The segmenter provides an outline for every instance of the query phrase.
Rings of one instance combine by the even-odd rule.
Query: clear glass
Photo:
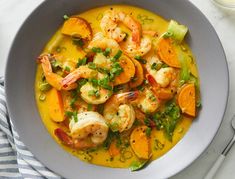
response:
[[[223,7],[235,9],[235,0],[215,0],[213,1],[219,5],[223,6]]]

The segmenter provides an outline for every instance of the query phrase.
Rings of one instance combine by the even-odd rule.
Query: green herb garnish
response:
[[[122,51],[120,49],[115,55],[112,59],[111,57],[111,61],[114,62],[118,60],[121,56],[122,55]]]
[[[92,111],[93,105],[92,104],[88,104],[87,107],[88,112],[89,111]]]
[[[145,90],[144,86],[140,85],[142,86],[138,86],[137,89],[142,92]]]
[[[96,68],[96,64],[92,62],[89,62],[88,64],[88,68],[95,70]]]
[[[198,100],[196,103],[196,107],[199,108],[202,106],[201,101],[202,100]]]
[[[171,102],[166,103],[166,105],[164,109],[164,111],[159,112],[154,115],[153,114],[153,119],[156,125],[156,127],[159,131],[159,129],[163,129],[168,140],[171,141],[172,141],[173,134],[177,124],[180,119],[181,115],[180,109],[179,106],[177,106],[175,102],[169,101]]]
[[[100,96],[99,90],[90,90],[88,93],[89,96],[95,96],[97,98],[101,97]]]
[[[39,85],[39,89],[41,92],[45,92],[50,90],[52,87],[47,81],[43,81],[45,82],[40,82]]]
[[[73,97],[70,102],[70,105],[73,109],[75,106],[75,104],[78,98],[77,94],[76,96]]]
[[[104,89],[111,90],[112,90],[112,86],[109,85],[109,77],[107,76],[102,79],[99,79],[98,81],[98,85],[104,88]]]
[[[163,38],[168,38],[172,37],[173,33],[171,32],[166,32],[165,34],[164,32]]]
[[[140,63],[145,64],[148,62],[140,56],[138,55],[139,56],[135,56],[135,59],[139,61]]]
[[[85,57],[83,58],[78,60],[77,65],[77,67],[81,66],[86,64],[87,60],[87,57]]]
[[[84,43],[82,39],[83,38],[72,36],[72,40],[73,44],[79,46],[79,47],[83,47]]]
[[[94,78],[90,78],[88,81],[94,86],[92,87],[97,87],[98,85],[98,80]]]
[[[152,131],[150,127],[147,127],[145,132],[147,137],[150,137],[151,133],[151,131]]]
[[[41,93],[39,96],[39,100],[42,101],[44,101],[46,98],[46,94],[45,93]]]
[[[103,51],[103,55],[107,57],[111,52],[111,48],[106,48],[104,52]]]
[[[101,114],[102,116],[104,108],[104,104],[100,104],[98,105],[97,106],[97,112]]]
[[[66,66],[65,66],[64,70],[68,72],[70,72],[70,67]]]
[[[157,63],[153,63],[151,66],[151,69],[154,70],[158,70],[158,64]]]
[[[92,47],[91,51],[92,49],[92,52],[97,53],[101,53],[102,51],[102,49],[98,47]]]
[[[64,16],[63,14],[63,19],[66,20],[70,19],[69,18],[69,16],[65,14]]]
[[[133,161],[130,166],[130,170],[132,171],[136,171],[141,169],[142,168],[147,164],[148,160],[141,160],[137,161]]]
[[[76,110],[75,112],[69,111],[65,111],[65,116],[69,118],[75,120],[73,121],[78,122],[77,114],[78,114]]]

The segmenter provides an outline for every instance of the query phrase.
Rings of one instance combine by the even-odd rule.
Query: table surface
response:
[[[200,9],[213,25],[221,41],[225,51],[227,58],[229,67],[230,77],[230,93],[227,110],[225,114],[224,119],[218,132],[213,141],[206,151],[195,161],[188,167],[181,172],[171,178],[174,179],[199,179],[203,177],[212,165],[223,150],[226,145],[233,136],[233,131],[230,124],[231,117],[234,115],[235,103],[232,99],[235,99],[234,89],[235,90],[233,82],[235,78],[235,34],[234,36],[235,28],[235,11],[230,10],[221,8],[216,6],[212,1],[208,0],[189,0]],[[4,71],[7,57],[11,44],[17,31],[24,20],[34,8],[38,6],[43,0],[26,0],[22,1],[14,0],[1,0],[0,3],[0,72],[0,76],[4,75]],[[224,179],[235,178],[235,172],[234,168],[235,164],[235,147],[233,147],[230,152],[227,156],[223,164],[220,169],[219,169],[215,178],[218,179]]]

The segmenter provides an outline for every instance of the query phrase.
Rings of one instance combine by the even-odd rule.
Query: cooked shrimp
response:
[[[162,87],[163,87],[163,88],[168,86],[172,80],[173,78],[174,73],[174,69],[171,67],[167,67],[165,68],[161,68],[161,69],[157,71],[156,75],[154,76],[157,83]]]
[[[62,84],[63,77],[62,77],[55,73],[53,73],[50,61],[50,56],[49,54],[46,54],[39,56],[38,61],[41,63],[43,71],[45,77],[47,82],[52,86],[56,88],[58,90],[62,90],[60,89],[66,90],[70,90],[76,88],[76,87],[78,85],[74,84],[67,85],[65,88]]]
[[[111,51],[110,55],[113,56],[117,53],[118,50],[120,50],[120,46],[119,45],[114,39],[105,37],[103,35],[100,31],[99,33],[95,34],[95,35],[92,41],[89,43],[88,48],[91,49],[94,47],[98,47],[104,50],[107,48],[110,48],[111,50]]]
[[[161,67],[163,63],[162,63],[153,49],[147,53],[144,57],[144,58],[147,62],[145,66],[146,69],[148,73],[154,76],[157,70],[161,68],[159,67]]]
[[[129,15],[123,12],[109,11],[107,11],[101,20],[100,26],[104,34],[108,37],[114,39],[118,42],[121,42],[126,37],[126,33],[122,32],[122,31],[119,26],[118,28],[118,23],[121,22],[126,26],[132,31],[132,41],[138,46],[139,46],[141,37],[141,25]]]
[[[157,56],[152,50],[151,52],[146,55],[145,58],[147,60],[146,67],[147,70],[150,75],[152,75],[155,80],[160,87],[164,88],[168,86],[173,79],[174,81],[176,74],[176,70],[174,68],[170,67],[162,68],[162,63]]]
[[[134,102],[133,100],[133,104],[137,106],[142,112],[147,113],[151,113],[157,110],[160,105],[160,102],[156,95],[154,94],[152,90],[146,88],[144,91],[139,93],[138,97]]]
[[[135,120],[135,113],[133,108],[129,101],[131,101],[137,98],[138,94],[135,90],[134,92],[128,92],[120,94],[115,95],[113,96],[105,103],[104,110],[103,115],[104,113],[104,117],[108,125],[110,126],[111,130],[116,131],[122,132],[131,128]]]
[[[96,77],[98,73],[94,70],[89,68],[87,65],[83,65],[85,66],[81,66],[70,73],[65,77],[62,80],[62,86],[65,87],[69,86],[73,84],[79,79],[83,78],[88,79],[86,78],[91,78]]]
[[[77,115],[77,120],[76,122],[74,118],[71,119],[69,126],[70,131],[70,135],[69,135],[59,128],[55,130],[55,134],[65,145],[78,149],[85,149],[98,146],[99,145],[103,143],[107,137],[108,131],[108,127],[105,122],[104,118],[99,113],[95,112],[84,112]]]
[[[112,93],[110,92],[112,91],[99,87],[95,87],[89,82],[86,83],[86,84],[82,86],[80,90],[82,99],[88,103],[91,104],[101,104],[107,101],[110,97]]]
[[[107,101],[111,95],[110,90],[102,88],[103,87],[97,86],[98,87],[93,86],[90,82],[87,82],[86,84],[82,86],[80,90],[82,99],[88,103],[91,104],[101,104]],[[66,87],[67,85],[71,85],[72,84],[76,81],[81,78],[89,78],[104,79],[105,77],[106,76],[96,71],[91,69],[86,66],[81,66],[75,70],[65,77],[62,81],[62,85]],[[112,87],[112,85],[113,84],[109,83],[110,87]]]
[[[147,61],[146,68],[148,73],[147,78],[154,92],[158,97],[159,99],[168,100],[172,98],[173,98],[174,94],[176,93],[178,84],[179,70],[176,69],[171,67],[162,68],[162,63],[154,53],[148,53],[145,57],[145,58]],[[153,67],[154,65],[154,69]]]
[[[142,56],[146,54],[151,50],[152,44],[151,39],[147,36],[143,36],[140,41],[140,45],[138,46],[129,39],[131,38],[129,38],[124,42],[120,45],[123,51],[125,51],[130,57],[141,56]]]
[[[92,41],[90,43],[88,47],[89,49],[96,48],[102,48],[100,49],[104,50],[108,48],[111,49],[109,56],[115,56],[120,49],[120,47],[118,43],[113,39],[109,39],[111,38],[104,37],[102,33],[97,33],[94,37]],[[110,69],[112,63],[109,58],[103,55],[103,53],[97,53],[94,57],[93,62],[100,67],[108,69]]]

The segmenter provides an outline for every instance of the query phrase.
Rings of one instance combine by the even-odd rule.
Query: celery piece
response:
[[[148,160],[141,160],[137,161],[133,161],[130,166],[131,167],[129,167],[131,171],[136,171],[142,169],[148,162]]]
[[[186,26],[178,24],[176,21],[172,20],[171,20],[168,26],[167,32],[166,34],[179,43],[181,43],[183,40],[188,30],[188,28]]]
[[[180,63],[181,65],[180,80],[182,82],[181,86],[182,85],[187,82],[190,78],[190,72],[187,60],[188,60],[183,53],[180,53],[179,56]]]

